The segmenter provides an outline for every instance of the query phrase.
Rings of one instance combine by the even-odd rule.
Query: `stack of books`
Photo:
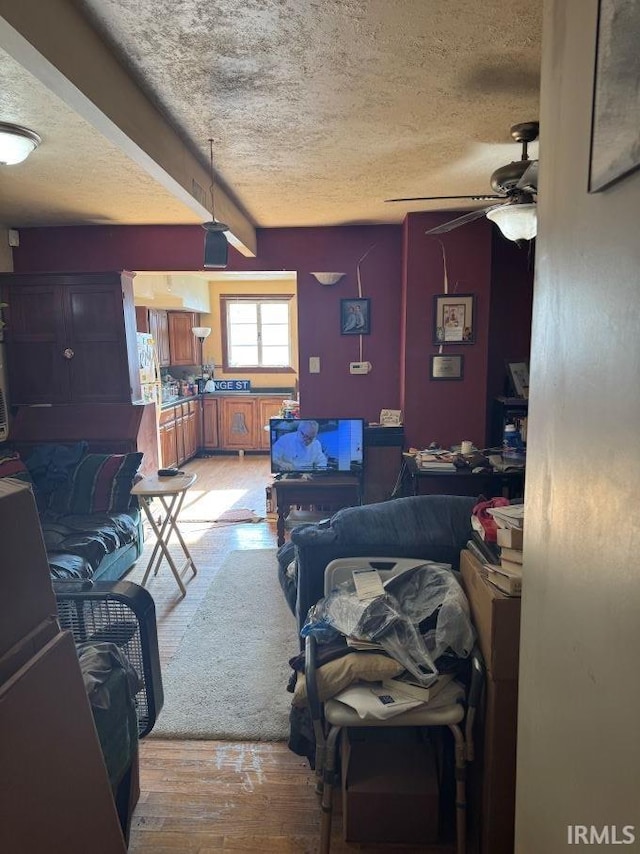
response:
[[[456,471],[456,466],[454,463],[455,456],[449,452],[423,452],[416,454],[416,463],[419,470],[426,471]]]
[[[497,531],[497,545],[499,549],[499,565],[484,562],[487,572],[487,580],[503,592],[511,596],[520,596],[522,587],[523,545],[524,505],[516,504],[487,510],[494,518],[498,526]]]

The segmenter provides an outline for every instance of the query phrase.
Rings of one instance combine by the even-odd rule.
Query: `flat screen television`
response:
[[[271,470],[272,474],[288,473],[293,475],[315,472],[361,474],[363,466],[364,420],[347,418],[317,418],[313,419],[269,419]]]

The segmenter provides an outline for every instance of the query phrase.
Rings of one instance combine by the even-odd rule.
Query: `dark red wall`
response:
[[[485,440],[486,406],[487,352],[491,277],[491,226],[485,218],[438,237],[427,237],[424,231],[442,221],[442,214],[410,214],[404,223],[407,249],[405,279],[403,283],[406,335],[403,400],[406,424],[405,434],[409,445],[425,447],[434,440],[444,447],[469,439],[481,448]],[[438,381],[430,379],[430,356],[439,354],[440,346],[433,344],[434,310],[434,296],[444,294],[444,275],[443,246],[446,257],[448,293],[475,294],[474,343],[442,345],[442,355],[463,355],[463,380]]]
[[[426,229],[451,218],[452,213],[409,214],[403,226],[357,226],[326,228],[259,229],[257,258],[245,258],[230,246],[228,271],[288,270],[298,273],[300,392],[303,414],[322,416],[358,416],[377,422],[381,408],[403,408],[407,445],[423,447],[434,440],[446,445],[465,439],[484,445],[488,395],[490,362],[502,365],[507,355],[511,357],[513,329],[530,323],[531,277],[526,268],[526,255],[507,241],[492,241],[493,228],[484,218],[440,237],[441,242],[424,234]],[[203,230],[198,226],[99,226],[71,228],[21,229],[20,247],[14,250],[15,272],[128,270],[137,271],[183,271],[203,269]],[[475,344],[443,346],[443,353],[461,353],[464,357],[464,380],[441,382],[429,380],[429,356],[439,351],[433,344],[433,297],[444,290],[442,244],[446,250],[450,292],[476,293]],[[339,331],[340,299],[358,297],[356,269],[359,259],[368,252],[361,266],[362,296],[371,298],[371,334],[362,337],[363,349],[360,353],[358,336],[342,336]],[[345,276],[336,286],[322,287],[309,273],[317,271],[345,271]],[[349,361],[371,361],[373,368],[369,375],[349,375]],[[309,356],[320,356],[321,374],[308,374]],[[504,296],[489,307],[495,282]],[[509,317],[501,310],[508,304]]]

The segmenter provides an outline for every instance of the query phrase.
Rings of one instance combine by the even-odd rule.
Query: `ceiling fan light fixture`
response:
[[[40,136],[34,132],[26,128],[16,125],[0,122],[0,165],[15,165],[25,160],[29,155],[33,151],[37,148],[41,141]]]
[[[537,206],[534,202],[528,204],[507,204],[492,209],[486,212],[487,218],[495,223],[506,238],[513,241],[530,240],[537,235]]]

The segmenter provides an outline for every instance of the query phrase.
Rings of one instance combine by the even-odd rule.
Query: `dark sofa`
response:
[[[10,477],[28,483],[35,495],[52,579],[60,580],[77,580],[112,581],[122,579],[142,553],[143,541],[141,513],[136,500],[129,494],[143,454],[89,454],[85,442],[68,445],[37,445],[22,455],[16,448],[6,448],[0,452],[0,477]]]
[[[472,534],[471,517],[477,498],[464,496],[425,495],[402,498],[368,505],[341,509],[326,522],[298,526],[291,531],[291,542],[281,547],[278,553],[280,583],[290,608],[296,617],[299,630],[304,623],[309,608],[324,596],[324,570],[329,562],[338,558],[362,556],[375,557],[412,557],[447,563],[458,570],[460,554]]]

